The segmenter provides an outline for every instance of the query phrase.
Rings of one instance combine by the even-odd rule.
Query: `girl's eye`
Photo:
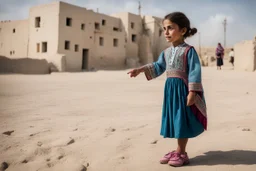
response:
[[[166,30],[164,31],[169,30],[173,30],[173,27],[169,26],[165,27],[163,27],[163,30]]]
[[[169,30],[173,30],[173,27],[169,26],[166,28]]]

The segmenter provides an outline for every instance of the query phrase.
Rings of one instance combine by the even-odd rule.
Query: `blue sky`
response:
[[[179,11],[183,12],[187,15],[191,22],[193,27],[196,27],[200,33],[201,37],[201,42],[203,46],[215,46],[219,42],[223,43],[224,31],[222,23],[225,17],[227,18],[227,46],[232,46],[236,43],[245,40],[252,40],[256,35],[256,0],[140,0],[142,5],[142,14],[163,17],[170,12]],[[134,13],[138,13],[138,0],[63,0],[66,2],[87,8],[95,11],[98,7],[100,13],[108,14],[121,12],[125,11]],[[29,8],[35,5],[44,4],[54,0],[0,0],[0,20],[13,20],[26,19],[28,16]],[[195,46],[198,46],[198,34],[188,39],[188,42]]]

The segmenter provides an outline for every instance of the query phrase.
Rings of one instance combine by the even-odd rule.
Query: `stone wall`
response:
[[[256,41],[254,40],[248,40],[250,41],[245,41],[235,44],[234,49],[235,56],[235,60],[234,64],[235,66],[235,70],[251,71],[255,71],[256,69]]]

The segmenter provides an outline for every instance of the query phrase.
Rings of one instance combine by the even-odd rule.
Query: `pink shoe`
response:
[[[164,157],[160,159],[160,163],[163,164],[167,164],[172,157],[173,157],[176,152],[177,151],[174,151],[170,152],[164,155]]]
[[[171,157],[168,163],[170,166],[178,167],[189,164],[189,158],[187,154],[188,153],[183,154],[177,153],[175,153],[172,158]]]

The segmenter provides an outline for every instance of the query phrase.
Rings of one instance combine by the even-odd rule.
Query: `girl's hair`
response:
[[[187,30],[185,34],[184,33],[184,38],[186,38],[192,36],[197,33],[197,29],[195,28],[190,28],[190,22],[189,20],[184,13],[180,12],[174,12],[169,14],[164,17],[164,20],[169,20],[174,23],[176,23],[179,27],[180,29],[185,28],[187,28]]]

